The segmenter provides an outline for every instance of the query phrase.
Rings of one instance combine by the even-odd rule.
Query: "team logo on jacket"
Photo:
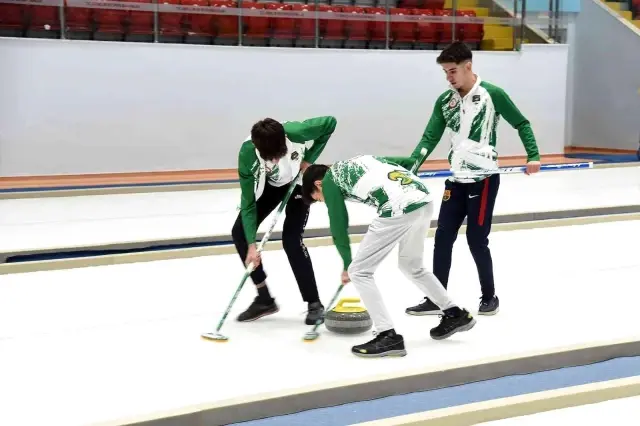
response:
[[[403,171],[399,170],[395,170],[388,173],[388,178],[392,181],[400,181],[401,186],[402,185],[408,185],[412,183],[413,179],[407,175],[407,173]]]
[[[292,152],[291,156],[291,160],[295,161],[296,160],[299,158],[299,153],[297,151],[293,151],[295,152]]]
[[[457,101],[456,98],[452,98],[449,103],[449,107],[452,108],[456,106],[457,105]]]
[[[443,201],[447,201],[449,200],[451,195],[451,191],[449,190],[445,190],[444,193],[443,197]]]

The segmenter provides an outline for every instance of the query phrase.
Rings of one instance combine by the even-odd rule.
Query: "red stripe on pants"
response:
[[[482,192],[480,209],[478,219],[478,225],[483,226],[484,221],[485,217],[487,201],[488,196],[489,184],[489,178],[484,179],[484,184]]]

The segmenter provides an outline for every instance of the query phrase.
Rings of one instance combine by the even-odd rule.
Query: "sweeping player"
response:
[[[446,291],[434,275],[423,266],[424,242],[433,211],[430,194],[420,179],[398,163],[410,166],[411,158],[399,159],[362,155],[343,161],[337,162],[330,167],[319,164],[308,167],[303,176],[303,197],[308,204],[317,201],[324,202],[328,210],[331,234],[335,245],[343,260],[342,283],[353,282],[375,325],[377,334],[373,340],[353,347],[352,351],[355,355],[369,357],[406,355],[403,337],[397,333],[373,277],[374,271],[395,246],[399,243],[399,254],[398,265],[403,274],[435,302],[444,313],[440,324],[431,330],[431,338],[444,339],[457,332],[471,329],[476,322],[468,312],[456,306],[449,298]],[[373,206],[377,209],[378,215],[371,224],[354,259],[352,260],[348,227],[348,216],[345,199]]]
[[[477,268],[482,294],[478,313],[482,315],[493,315],[499,311],[499,300],[495,292],[492,257],[488,245],[494,207],[500,182],[498,170],[496,146],[497,126],[501,115],[517,131],[527,153],[526,174],[537,173],[540,169],[540,158],[535,138],[530,123],[521,113],[504,90],[481,79],[472,69],[472,53],[464,43],[456,42],[443,50],[437,59],[437,63],[441,65],[451,87],[439,96],[428,124],[421,139],[412,154],[413,160],[421,157],[420,151],[425,147],[430,155],[446,130],[448,134],[446,138],[451,144],[449,159],[454,175],[446,181],[436,229],[433,263],[433,272],[442,284],[447,287],[452,257],[452,249],[463,220],[467,218],[466,238]],[[407,314],[422,315],[441,313],[436,305],[427,297],[423,302],[406,310]]]
[[[260,224],[283,200],[291,184],[301,170],[303,171],[318,158],[336,128],[337,120],[331,116],[311,118],[303,121],[278,122],[270,117],[253,124],[250,137],[240,147],[238,169],[241,191],[240,213],[232,229],[232,237],[238,253],[245,265],[253,262],[256,267],[251,275],[258,294],[249,308],[238,316],[237,321],[252,321],[267,315],[277,313],[279,309],[268,289],[266,277],[256,245],[256,233]],[[312,261],[302,239],[309,214],[309,206],[302,200],[299,182],[290,197],[284,210],[286,217],[283,224],[282,243],[303,300],[309,305],[305,323],[311,325],[323,319],[324,308],[320,301]]]

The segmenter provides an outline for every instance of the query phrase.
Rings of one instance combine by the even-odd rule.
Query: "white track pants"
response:
[[[412,282],[432,301],[442,310],[456,306],[449,297],[446,291],[434,274],[424,267],[424,247],[426,235],[429,228],[433,213],[433,204],[430,203],[408,214],[389,218],[376,218],[370,225],[348,270],[349,276],[360,295],[362,301],[370,315],[378,332],[382,332],[394,328],[393,323],[384,303],[382,296],[377,287],[373,276],[377,268],[398,243],[399,251],[398,265],[403,274]]]

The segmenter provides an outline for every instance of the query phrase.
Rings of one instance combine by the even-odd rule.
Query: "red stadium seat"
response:
[[[91,38],[93,13],[94,9],[73,7],[65,6],[65,20],[67,35],[71,38]]]
[[[327,45],[336,46],[340,44],[335,42],[342,42],[346,37],[345,30],[346,24],[348,21],[337,18],[333,19],[324,19],[320,20],[320,26],[322,30],[322,40],[321,45]],[[342,12],[342,7],[338,6],[318,5],[318,11],[325,12],[331,13],[336,12]],[[324,41],[329,41],[329,43],[325,43]]]
[[[346,33],[347,41],[344,47],[365,47],[364,41],[365,42],[369,40],[369,21],[364,19],[362,20],[349,20],[345,21]],[[343,12],[360,15],[363,17],[365,16],[365,10],[363,7],[351,6],[343,6]]]
[[[60,29],[60,12],[58,7],[50,6],[29,6],[30,20],[28,29],[32,31],[36,31],[40,32],[45,31],[51,31],[57,33]],[[44,26],[49,25],[48,29]]]
[[[310,47],[315,45],[316,25],[316,19],[308,18],[300,18],[296,20],[296,24],[298,35],[296,42],[296,46]],[[315,5],[311,4],[292,4],[292,10],[303,12],[309,16],[314,17]]]
[[[148,10],[131,10],[129,16],[129,22],[127,34],[127,39],[133,40],[153,41],[154,23],[154,19],[153,12]],[[130,0],[128,1],[151,5],[154,1],[150,0]]]
[[[158,14],[159,28],[159,36],[164,40],[173,42],[176,41],[181,41],[183,35],[182,22],[184,17],[182,13],[176,12],[162,12]],[[158,3],[162,4],[179,5],[181,0],[158,0]]]
[[[213,19],[213,15],[209,14],[194,13],[186,14],[185,21],[187,27],[186,31],[187,37],[198,39],[210,39],[214,34],[214,28],[212,23]],[[210,5],[208,0],[182,0],[180,4],[197,7],[209,7]]]
[[[0,4],[0,31],[2,31],[2,35],[18,36],[22,35],[25,23],[25,18],[24,13],[25,9],[22,5],[6,4]]]
[[[394,43],[414,43],[416,40],[416,24],[413,22],[392,22],[391,25],[390,36]],[[411,16],[412,13],[411,9],[399,8],[390,8],[390,14],[396,16]]]
[[[386,22],[382,20],[378,21],[369,21],[369,33],[371,42],[376,42],[379,48],[384,46],[386,42]],[[370,14],[386,16],[386,9],[379,7],[366,8],[366,12]]]
[[[287,17],[275,17],[273,20],[273,39],[282,42],[286,42],[287,45],[291,44],[296,37],[296,19]],[[292,10],[292,5],[286,4],[277,4],[276,9],[279,10],[286,10],[284,11]]]
[[[265,17],[248,16],[242,18],[244,28],[244,36],[247,40],[247,44],[253,44],[252,42],[259,40],[264,42],[268,36],[270,22],[269,18]],[[242,9],[258,10],[265,9],[265,3],[260,3],[248,1],[242,1]]]
[[[423,6],[425,2],[425,0],[402,0],[398,1],[398,8],[405,9],[423,8]]]
[[[212,16],[212,22],[216,35],[215,44],[237,44],[239,37],[239,24],[238,16],[232,15],[218,14]],[[235,8],[236,4],[230,0],[210,0],[210,6],[222,9]]]
[[[432,10],[443,9],[444,7],[445,0],[399,0],[397,8],[414,9],[428,9]]]
[[[425,0],[425,2],[423,8],[429,9],[436,10],[444,9],[445,1],[446,0]]]
[[[437,34],[436,24],[432,22],[422,22],[418,21],[416,25],[416,42],[421,45],[425,46],[429,45],[431,47],[436,44],[438,39]],[[434,16],[433,11],[426,9],[413,9],[412,11],[413,15],[420,15],[430,17]]]
[[[96,31],[95,38],[100,39],[119,40],[123,39],[125,31],[124,25],[129,12],[125,10],[113,9],[94,9],[93,16],[96,26]]]
[[[436,24],[436,28],[438,33],[438,37],[439,43],[451,43],[454,39],[453,31],[453,27],[452,23],[448,22],[444,23],[440,22]],[[435,16],[450,17],[454,15],[451,9],[437,10],[435,12]],[[456,34],[459,30],[459,25],[456,25]]]
[[[467,43],[481,43],[484,35],[484,28],[482,23],[477,24],[473,23],[466,23],[464,24],[460,24],[461,28],[461,40]],[[471,10],[460,10],[459,13],[462,16],[476,17],[475,11]]]

